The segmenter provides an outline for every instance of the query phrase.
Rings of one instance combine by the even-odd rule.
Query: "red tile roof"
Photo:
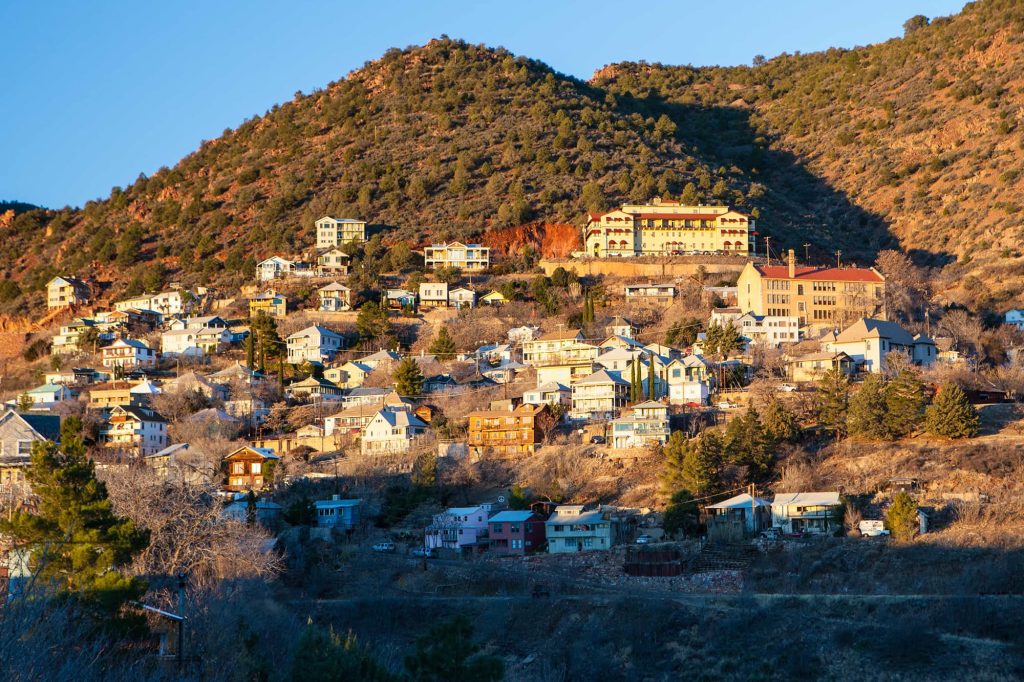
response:
[[[859,282],[876,282],[880,283],[885,280],[874,270],[865,268],[818,268],[807,266],[797,266],[795,270],[795,279]],[[760,265],[755,267],[763,277],[774,279],[789,279],[788,265],[774,265],[770,266]]]
[[[697,220],[715,220],[722,214],[692,214],[670,213],[640,213],[635,215],[642,219],[654,219]]]

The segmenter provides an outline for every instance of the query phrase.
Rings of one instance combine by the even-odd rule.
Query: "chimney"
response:
[[[788,278],[791,279],[795,278],[796,272],[795,254],[793,249],[788,249]]]

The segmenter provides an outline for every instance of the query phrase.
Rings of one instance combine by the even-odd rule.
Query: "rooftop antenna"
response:
[[[841,250],[837,250],[836,252],[837,262],[837,269],[841,268]]]
[[[805,249],[805,263],[809,265],[809,249],[810,243],[804,243],[803,246]]]

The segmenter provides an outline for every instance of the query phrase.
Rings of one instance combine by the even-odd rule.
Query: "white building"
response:
[[[365,455],[376,454],[403,453],[408,452],[414,439],[421,435],[426,430],[426,424],[416,416],[407,411],[380,410],[364,428],[360,441],[361,452]]]
[[[339,528],[343,530],[351,530],[357,527],[360,521],[361,499],[341,499],[339,495],[333,495],[330,500],[318,500],[313,503],[316,513],[316,523],[318,527]]]
[[[134,339],[119,339],[110,345],[101,349],[102,359],[101,363],[103,367],[110,369],[117,367],[128,369],[151,367],[156,366],[156,351],[148,347],[144,342]]]
[[[571,389],[564,385],[556,382],[549,382],[539,385],[535,388],[524,392],[523,397],[523,402],[527,404],[538,405],[546,404],[567,407],[571,406]]]
[[[839,492],[799,492],[775,495],[771,509],[773,526],[781,528],[784,533],[827,533],[842,527],[841,503]]]
[[[426,528],[425,543],[426,547],[458,549],[476,545],[482,541],[486,545],[488,521],[490,513],[491,504],[469,507],[454,507],[434,516],[431,525]]]
[[[548,545],[548,552],[552,554],[600,550],[609,550],[613,543],[613,531],[611,522],[601,510],[587,511],[583,505],[559,505],[545,523],[546,538]]]
[[[318,289],[319,303],[320,301],[319,310],[323,312],[335,312],[346,311],[351,308],[351,290],[345,286],[335,282],[331,283]]]
[[[632,300],[657,303],[668,304],[672,303],[676,294],[676,287],[672,284],[659,284],[650,283],[644,284],[624,285],[624,294],[627,300]]]
[[[316,221],[317,248],[324,248],[337,247],[350,242],[366,242],[366,222],[361,220],[346,218],[337,219],[330,216],[326,216]]]
[[[331,359],[342,347],[344,338],[339,334],[318,325],[313,325],[297,332],[287,337],[288,362],[294,364],[300,364],[306,361],[322,363]]]
[[[657,401],[647,401],[635,405],[630,409],[629,413],[611,421],[610,446],[615,449],[634,448],[645,447],[657,444],[665,444],[668,440],[670,430],[669,425],[668,406]]]
[[[868,372],[879,373],[885,371],[885,359],[887,354],[897,352],[906,355],[914,364],[929,367],[937,360],[938,352],[933,340],[921,334],[912,335],[897,324],[890,321],[862,318],[844,330],[832,340],[828,340],[821,345],[824,351],[835,353],[845,353],[856,362],[859,367]]]
[[[257,264],[257,277],[259,281],[264,282],[287,278],[294,275],[297,271],[302,269],[302,264],[276,255],[262,261]]]
[[[476,296],[475,292],[467,288],[459,287],[449,291],[448,298],[448,303],[449,307],[457,309],[466,308],[474,308],[476,301]]]
[[[155,294],[137,296],[113,303],[115,311],[125,311],[134,309],[155,311],[165,317],[185,314],[191,309],[192,303],[195,299],[191,293],[178,290],[170,290]]]
[[[448,298],[449,288],[447,283],[441,282],[424,282],[419,285],[419,303],[421,308],[434,308],[449,307]]]
[[[230,346],[232,335],[226,328],[213,328],[205,327],[200,329],[189,328],[173,330],[165,332],[161,335],[161,353],[170,356],[182,355],[192,357],[202,357],[219,353]]]
[[[106,423],[99,431],[99,441],[106,448],[124,451],[143,456],[153,454],[164,449],[167,443],[166,421],[156,412],[147,408],[116,406],[111,411]]]
[[[572,385],[572,408],[571,415],[573,419],[588,420],[611,420],[628,403],[630,384],[618,374],[603,369],[587,377],[579,380]]]

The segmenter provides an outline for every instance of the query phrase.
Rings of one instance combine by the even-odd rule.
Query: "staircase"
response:
[[[691,571],[695,573],[714,571],[736,570],[741,571],[746,569],[759,555],[758,549],[750,544],[716,543],[708,543],[703,548],[691,565]]]

